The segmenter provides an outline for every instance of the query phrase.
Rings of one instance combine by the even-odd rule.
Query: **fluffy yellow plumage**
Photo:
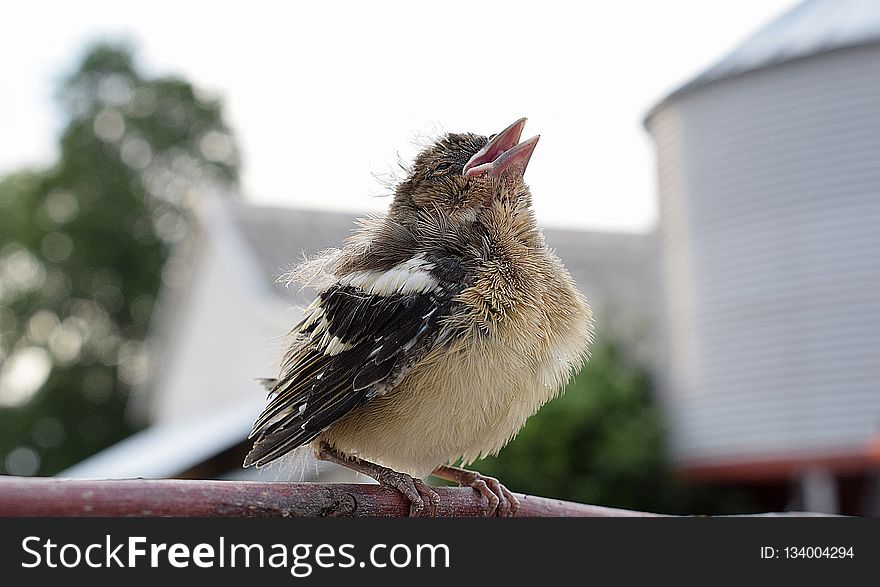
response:
[[[471,134],[447,135],[418,156],[407,178],[399,184],[387,216],[367,221],[342,249],[328,251],[296,268],[291,278],[320,291],[295,333],[280,376],[272,385],[273,398],[254,426],[255,445],[244,464],[264,464],[309,441],[320,458],[340,462],[401,490],[412,501],[412,513],[434,510],[438,495],[421,480],[430,473],[474,486],[490,500],[489,513],[513,514],[518,506],[514,497],[495,480],[446,465],[459,459],[469,462],[500,450],[544,403],[556,395],[586,357],[593,330],[590,309],[557,256],[546,246],[531,209],[531,194],[522,177],[538,137],[519,143],[524,118],[490,139]]]

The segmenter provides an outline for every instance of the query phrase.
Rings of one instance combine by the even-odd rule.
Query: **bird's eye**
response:
[[[442,173],[446,171],[451,168],[453,164],[447,161],[448,162],[442,162],[437,165],[433,170],[433,174],[437,174]]]

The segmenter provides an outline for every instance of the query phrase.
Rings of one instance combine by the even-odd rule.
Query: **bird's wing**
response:
[[[251,437],[256,437],[254,446],[245,460],[245,466],[265,464],[310,441],[343,416],[393,387],[420,358],[436,343],[441,333],[441,324],[461,286],[439,283],[420,261],[412,260],[385,271],[357,271],[343,277],[319,295],[307,310],[305,318],[294,330],[296,341],[283,362],[281,375],[270,391],[271,400],[254,425]]]

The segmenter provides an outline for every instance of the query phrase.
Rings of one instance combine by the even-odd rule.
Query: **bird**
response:
[[[464,468],[480,458],[498,453],[545,403],[561,393],[568,380],[587,361],[595,327],[590,306],[559,258],[547,244],[537,223],[524,175],[540,135],[519,142],[527,119],[521,118],[497,134],[453,133],[442,135],[418,154],[394,189],[387,213],[359,220],[354,232],[342,245],[301,261],[286,277],[287,281],[319,292],[294,328],[277,378],[264,380],[269,393],[266,407],[255,421],[244,466],[263,466],[299,447],[309,444],[318,459],[338,463],[399,491],[410,501],[410,516],[437,515],[440,495],[424,481],[429,475],[472,487],[486,499],[486,516],[513,516],[520,506],[517,497],[496,479]]]

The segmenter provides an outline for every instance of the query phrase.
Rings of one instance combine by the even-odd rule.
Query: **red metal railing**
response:
[[[398,492],[377,485],[361,484],[275,483],[230,481],[156,480],[74,480],[41,478],[0,477],[0,516],[170,516],[175,517],[198,516],[286,516],[404,516],[408,514],[409,502]],[[574,503],[519,494],[520,503],[519,516],[581,516],[598,517],[621,516],[653,516],[658,515]],[[481,516],[486,508],[486,500],[470,488],[436,487],[442,501],[437,515],[466,517]]]
[[[400,493],[378,485],[364,484],[274,483],[256,482],[192,480],[83,480],[43,478],[0,477],[0,516],[67,517],[160,516],[181,517],[276,517],[374,516],[395,517],[408,515],[409,503]],[[518,494],[520,502],[519,517],[659,517],[659,514],[610,508]],[[470,488],[436,487],[441,499],[438,516],[474,517],[485,515],[487,500]],[[800,513],[762,515],[816,515]]]

